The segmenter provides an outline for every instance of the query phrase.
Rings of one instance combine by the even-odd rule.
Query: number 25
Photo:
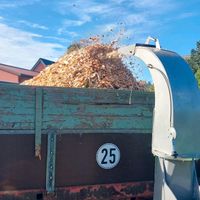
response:
[[[114,152],[116,149],[114,148],[110,148],[109,151],[109,156],[108,153],[108,149],[104,148],[105,149],[101,149],[103,150],[100,152],[104,154],[103,158],[101,162],[101,164],[107,164],[108,163],[107,158],[108,156],[109,158],[109,163],[114,164],[116,160],[116,156]]]

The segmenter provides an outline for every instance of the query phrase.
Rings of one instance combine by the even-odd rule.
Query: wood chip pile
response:
[[[140,85],[133,76],[129,69],[124,64],[121,57],[116,50],[112,45],[102,44],[92,44],[66,54],[63,56],[55,63],[46,68],[42,71],[35,77],[22,83],[23,85],[46,86],[66,87],[83,88],[103,88],[124,89],[143,90],[144,86]]]

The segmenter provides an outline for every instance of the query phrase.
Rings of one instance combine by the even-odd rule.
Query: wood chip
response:
[[[90,88],[103,88],[124,89],[143,90],[145,86],[141,86],[136,80],[130,71],[123,62],[121,57],[115,48],[111,45],[96,43],[98,44],[91,44],[75,51],[73,51],[62,56],[58,61],[41,71],[37,76],[32,79],[23,82],[22,85],[46,86],[67,87]]]

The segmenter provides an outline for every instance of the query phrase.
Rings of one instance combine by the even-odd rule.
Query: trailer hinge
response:
[[[36,88],[35,105],[35,109],[36,107],[35,112],[35,156],[39,158],[41,161],[41,138],[42,122],[42,98],[43,92],[42,88]]]

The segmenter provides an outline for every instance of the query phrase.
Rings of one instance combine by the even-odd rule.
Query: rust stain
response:
[[[0,191],[0,199],[3,200],[37,200],[35,199],[42,200],[59,200],[63,199],[74,200],[128,200],[132,199],[137,200],[151,200],[153,196],[153,181],[148,181],[146,182],[133,182],[127,183],[105,184],[96,185],[80,186],[76,186],[57,188],[56,189],[55,193],[48,193],[44,190],[35,189],[33,190],[9,191]]]

